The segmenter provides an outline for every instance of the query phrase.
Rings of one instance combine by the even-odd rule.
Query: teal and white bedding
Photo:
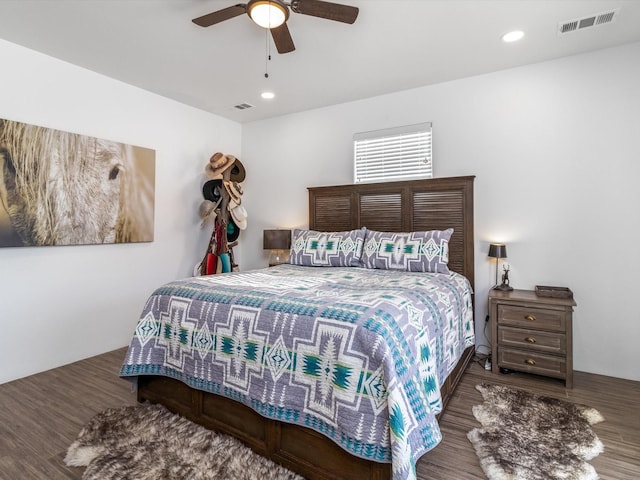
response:
[[[442,409],[440,386],[455,366],[465,348],[474,344],[471,286],[465,277],[455,273],[421,273],[346,267],[323,268],[283,265],[272,268],[240,273],[186,278],[161,286],[150,296],[143,310],[121,370],[121,376],[163,375],[178,379],[192,387],[225,396],[249,406],[264,416],[312,428],[328,437],[350,453],[379,462],[391,462],[394,480],[415,478],[415,464],[420,456],[438,444],[442,438],[435,415]]]

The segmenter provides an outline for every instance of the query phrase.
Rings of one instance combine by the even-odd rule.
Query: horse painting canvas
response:
[[[0,247],[105,244],[153,241],[155,178],[155,150],[8,120],[0,119]]]

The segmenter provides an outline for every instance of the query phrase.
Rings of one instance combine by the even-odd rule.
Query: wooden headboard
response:
[[[314,187],[309,187],[309,228],[318,231],[342,231],[366,227],[373,230],[401,232],[455,229],[449,244],[449,268],[467,277],[474,287],[474,252],[473,189],[474,176],[466,176],[383,183]]]

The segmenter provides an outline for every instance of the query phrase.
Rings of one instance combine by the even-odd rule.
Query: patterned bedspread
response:
[[[393,479],[414,479],[416,459],[439,443],[442,437],[435,416],[442,408],[439,388],[458,361],[463,350],[474,343],[470,282],[458,274],[413,273],[359,268],[324,268],[283,265],[263,270],[190,278],[171,282],[157,289],[146,302],[121,370],[122,377],[153,374],[174,377],[195,388],[230,397],[249,406],[264,416],[309,427],[326,435],[350,453],[376,461],[392,463]]]

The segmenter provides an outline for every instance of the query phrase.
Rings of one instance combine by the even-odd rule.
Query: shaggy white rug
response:
[[[86,466],[82,480],[114,480],[118,479],[153,480],[228,480],[305,480],[299,476],[255,453],[236,439],[210,431],[170,412],[161,405],[141,405],[105,410],[97,415],[82,429],[77,439],[68,449],[65,461],[69,466]]]
[[[603,445],[590,426],[604,420],[598,411],[592,408],[503,386],[484,384],[476,386],[484,398],[484,404],[472,407],[473,415],[483,426],[468,433],[468,437],[474,447],[484,471],[490,480],[595,480],[598,476],[594,468],[587,462],[603,451]]]

